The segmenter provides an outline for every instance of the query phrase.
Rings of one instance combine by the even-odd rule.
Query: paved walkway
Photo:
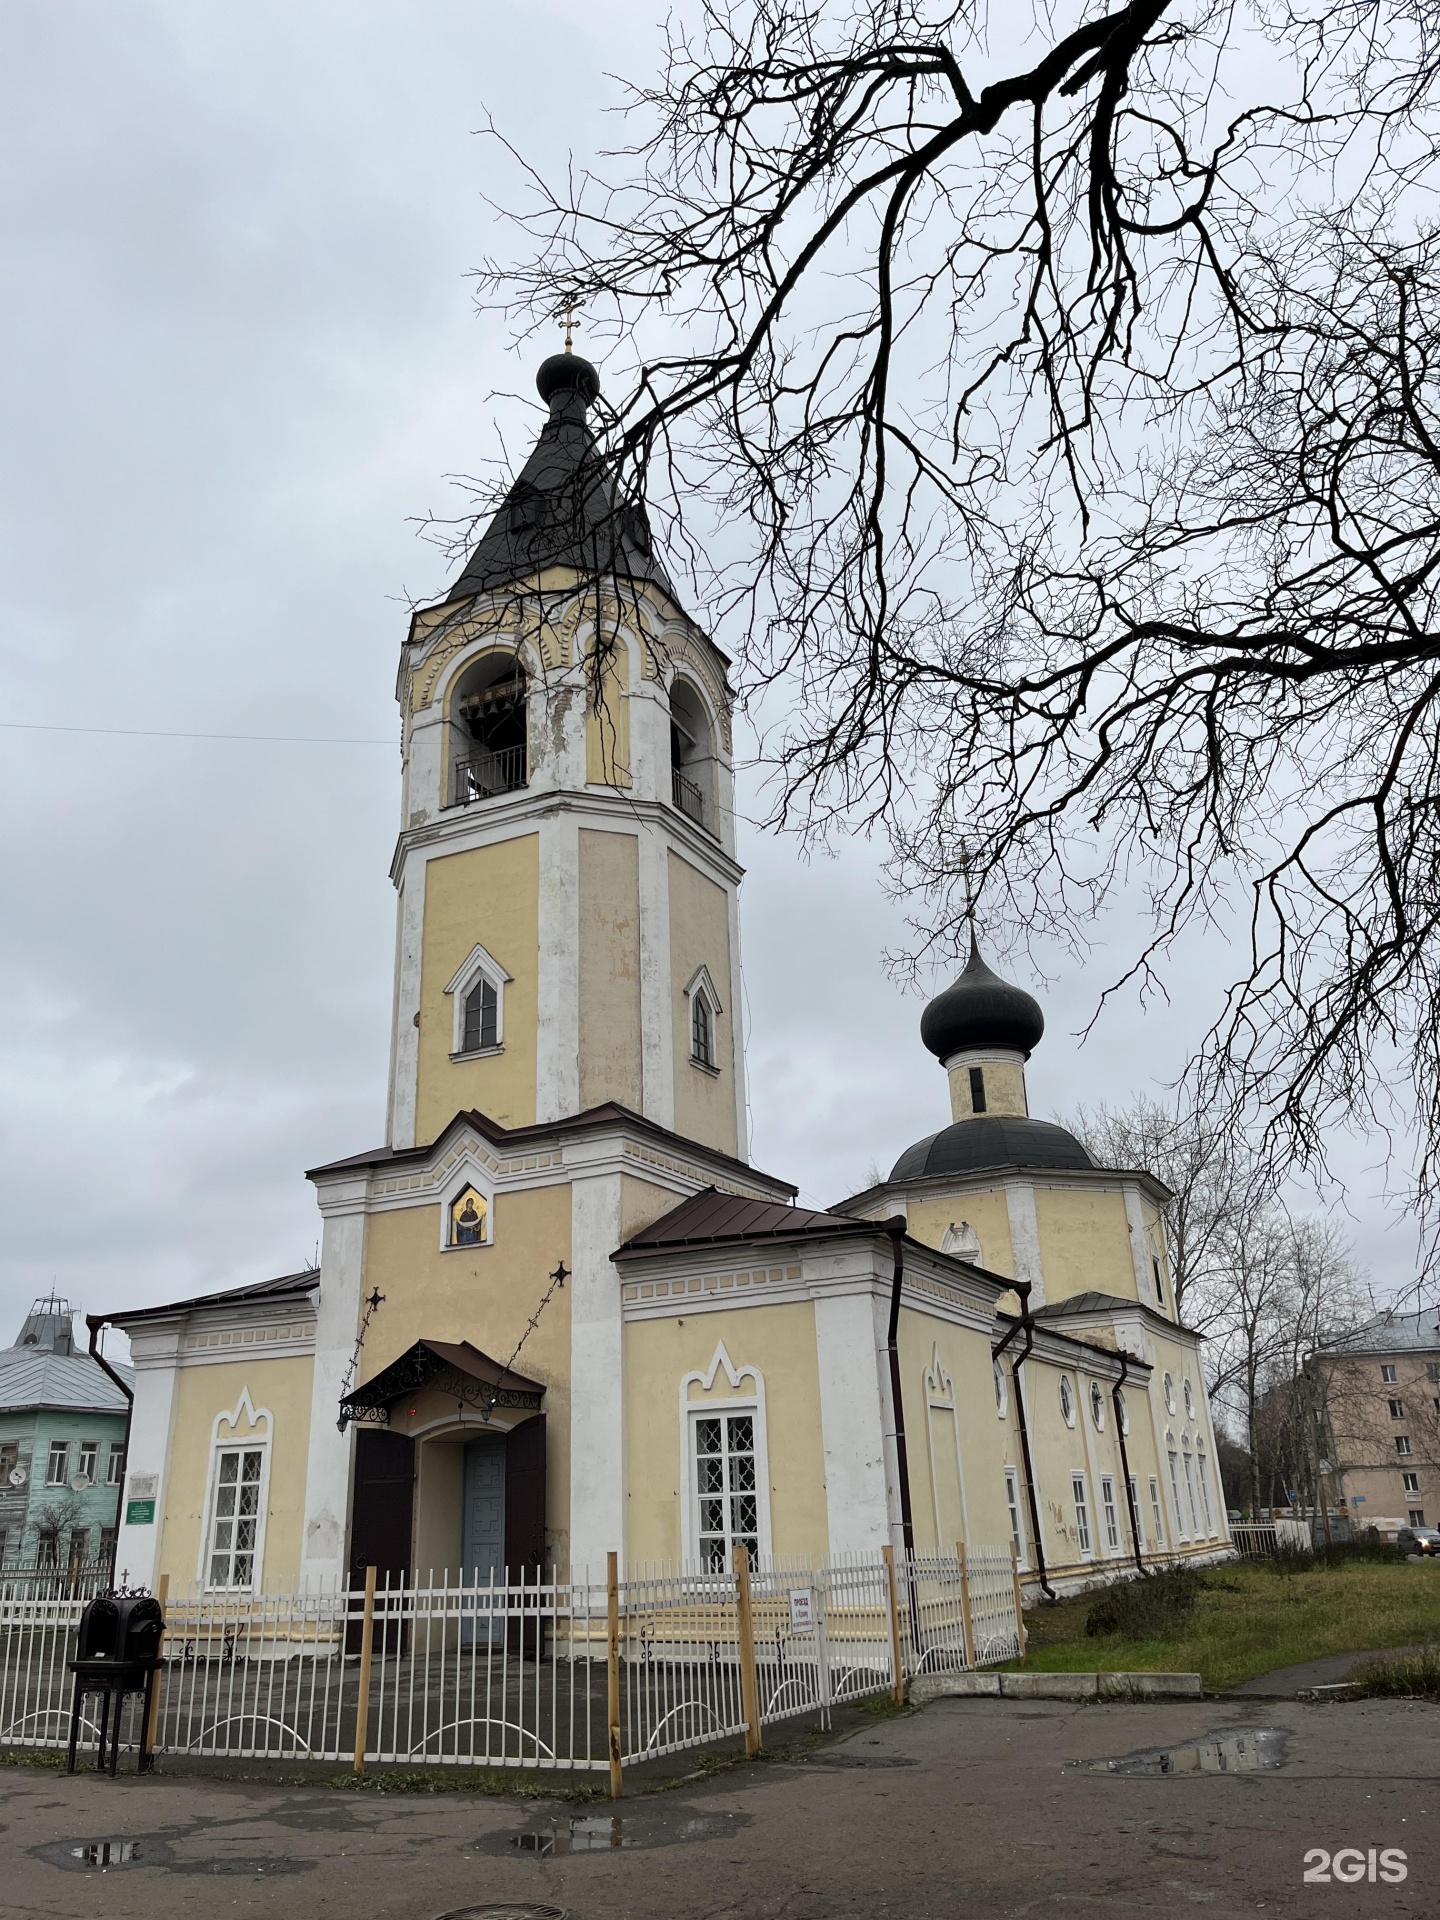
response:
[[[1432,1913],[1440,1860],[1440,1709],[1390,1700],[1338,1706],[1233,1702],[1076,1706],[977,1699],[940,1701],[921,1712],[872,1723],[804,1763],[758,1763],[619,1804],[616,1830],[608,1801],[581,1808],[599,1849],[548,1857],[512,1844],[520,1833],[542,1847],[551,1822],[577,1810],[464,1795],[404,1796],[167,1776],[111,1780],[14,1767],[0,1773],[5,1920],[186,1920],[255,1913],[286,1920],[426,1920],[461,1910],[502,1906],[518,1918],[538,1904],[577,1920],[962,1920],[1094,1912],[1170,1919],[1195,1907],[1214,1920],[1302,1920],[1389,1920]],[[1111,1773],[1107,1760],[1257,1725],[1286,1734],[1285,1764],[1272,1772]],[[1307,1849],[1403,1848],[1406,1883],[1312,1886],[1303,1882]],[[140,1858],[104,1871],[86,1845],[140,1840]]]
[[[1312,1661],[1270,1671],[1243,1683],[1231,1690],[1231,1697],[1244,1696],[1272,1699],[1293,1699],[1299,1689],[1338,1683],[1348,1678],[1356,1669],[1372,1660],[1416,1655],[1423,1651],[1422,1647],[1410,1646],[1333,1655]]]

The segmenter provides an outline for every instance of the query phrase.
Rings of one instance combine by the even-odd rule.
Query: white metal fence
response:
[[[369,1590],[293,1595],[206,1594],[165,1598],[166,1631],[150,1736],[156,1752],[239,1759],[610,1771],[618,1790],[617,1768],[741,1734],[758,1746],[764,1726],[884,1692],[918,1672],[992,1664],[1023,1652],[1017,1585],[1009,1549],[976,1549],[966,1559],[861,1557],[821,1568],[770,1562],[742,1574],[684,1569],[631,1569],[626,1580],[378,1583]],[[41,1595],[0,1593],[0,1745],[63,1747],[68,1740],[76,1633],[88,1592],[72,1590]],[[137,1747],[139,1703],[127,1707],[122,1741]],[[82,1733],[94,1740],[89,1710]]]

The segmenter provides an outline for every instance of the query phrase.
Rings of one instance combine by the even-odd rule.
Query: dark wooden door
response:
[[[377,1568],[377,1591],[383,1595],[387,1585],[400,1587],[410,1567],[414,1490],[414,1442],[406,1435],[361,1428],[357,1433],[350,1545],[350,1576],[352,1588],[364,1587],[367,1566]],[[399,1623],[390,1619],[391,1610],[382,1604],[377,1622],[376,1652],[399,1650],[389,1644]],[[359,1623],[352,1622],[346,1651],[359,1651]]]
[[[542,1413],[510,1430],[506,1448],[505,1504],[505,1559],[512,1588],[536,1590],[545,1562],[546,1461],[546,1419]],[[533,1603],[520,1596],[520,1632],[510,1634],[511,1646],[525,1659],[536,1659],[541,1651],[537,1591]],[[518,1624],[512,1614],[512,1629]]]

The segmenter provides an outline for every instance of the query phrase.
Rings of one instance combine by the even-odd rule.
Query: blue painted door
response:
[[[502,1588],[504,1583],[506,1445],[503,1437],[495,1436],[470,1441],[465,1447],[464,1504],[462,1523],[462,1564],[464,1585],[488,1590],[493,1573],[495,1587]],[[485,1613],[465,1616],[462,1633],[463,1644],[486,1638]],[[504,1636],[503,1611],[488,1628],[491,1640],[498,1643]]]

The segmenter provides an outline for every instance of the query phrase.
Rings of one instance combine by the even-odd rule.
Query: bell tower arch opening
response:
[[[713,834],[715,830],[714,734],[708,711],[699,693],[689,681],[677,677],[672,686],[669,703],[672,789],[671,799],[676,809]]]
[[[447,718],[450,753],[448,805],[457,806],[525,788],[528,783],[527,677],[523,663],[514,652],[499,650],[485,653],[460,675],[451,694]]]

